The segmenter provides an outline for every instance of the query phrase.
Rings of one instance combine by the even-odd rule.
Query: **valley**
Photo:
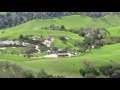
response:
[[[38,72],[43,69],[47,73],[54,76],[62,76],[66,78],[82,78],[86,77],[79,70],[84,69],[88,66],[94,66],[95,68],[103,66],[110,63],[119,64],[120,64],[120,35],[120,16],[116,14],[109,14],[111,15],[107,15],[97,18],[87,16],[79,15],[72,15],[49,19],[34,19],[24,23],[9,28],[1,29],[0,32],[0,61],[8,61],[12,63],[15,63],[23,67],[23,68],[32,70],[36,77],[37,77]]]

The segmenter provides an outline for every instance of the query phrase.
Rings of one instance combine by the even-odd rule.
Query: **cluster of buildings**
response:
[[[0,47],[4,47],[13,46],[25,46],[23,47],[30,45],[29,43],[22,42],[21,44],[21,42],[17,40],[15,41],[10,40],[6,40],[4,41],[0,41]]]
[[[44,37],[35,36],[34,38],[33,36],[33,40],[36,40],[41,42],[46,45],[46,46],[50,48],[54,41],[54,37],[48,37],[50,36]]]
[[[49,54],[42,57],[49,58],[53,58],[66,57],[70,57],[78,54],[76,53],[73,54],[72,52],[68,52],[64,51],[61,49],[60,49],[55,53]]]
[[[10,47],[10,46],[14,47],[18,46],[21,47],[25,47],[31,45],[30,43],[21,42],[18,40],[13,40],[15,41],[10,40],[6,40],[4,41],[0,41],[0,49],[5,49],[6,47]],[[53,53],[53,52],[48,54],[48,55],[43,56],[43,57],[50,58],[66,57],[70,57],[76,55],[70,52],[65,52],[64,50],[60,49],[58,51]],[[40,41],[41,42],[46,45],[46,46],[50,48],[54,41],[54,37],[48,37],[50,36],[44,37],[40,36],[42,37],[38,36],[34,36],[33,39],[34,40]],[[37,47],[35,49],[39,51],[40,52],[39,46],[35,45]],[[67,37],[66,37],[66,39],[71,39]],[[47,51],[52,52],[50,50]]]

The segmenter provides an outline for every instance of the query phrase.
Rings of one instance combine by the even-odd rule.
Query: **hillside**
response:
[[[118,15],[114,15],[110,14],[112,15],[107,15],[103,17],[99,18],[93,18],[86,16],[76,15],[68,16],[64,16],[59,18],[51,19],[44,19],[46,20],[42,19],[37,19],[27,22],[23,24],[22,25],[25,30],[26,29],[31,29],[39,27],[44,27],[49,26],[53,24],[57,25],[58,26],[63,25],[68,29],[81,28],[79,27],[90,28],[104,28],[102,27],[106,28],[115,27],[120,25],[120,21],[118,20],[120,20],[120,16]],[[21,27],[21,24],[20,26],[18,27]]]
[[[22,50],[27,47],[19,47],[15,48],[11,47],[8,47],[4,50],[0,50],[0,61],[9,61],[13,63],[18,63],[16,64],[23,66],[21,67],[32,69],[35,74],[41,69],[44,69],[48,74],[64,76],[68,78],[70,77],[75,78],[79,78],[83,77],[79,72],[80,69],[84,69],[86,67],[84,63],[85,62],[86,62],[95,66],[96,67],[104,65],[111,62],[120,64],[120,53],[119,55],[120,49],[120,43],[119,39],[120,29],[120,16],[111,14],[103,17],[98,18],[94,18],[86,16],[79,15],[63,16],[58,18],[48,19],[35,19],[10,28],[0,30],[0,39],[3,40],[3,39],[10,40],[19,39],[20,35],[26,36],[29,35],[46,37],[49,36],[54,37],[54,46],[63,49],[67,47],[78,50],[82,48],[80,47],[75,46],[74,42],[80,42],[80,46],[82,44],[84,49],[86,36],[83,37],[70,31],[70,29],[76,30],[82,27],[85,28],[91,28],[96,30],[95,32],[97,33],[97,28],[102,28],[100,29],[101,31],[99,32],[98,30],[98,34],[102,34],[100,32],[101,32],[105,33],[106,31],[110,33],[111,34],[106,34],[106,37],[102,39],[106,44],[103,45],[98,48],[93,48],[88,51],[83,52],[79,51],[79,54],[75,56],[70,57],[50,58],[44,58],[42,56],[47,53],[45,52],[35,53],[31,53],[36,57],[29,58],[29,54],[25,56],[20,55],[23,54]],[[49,26],[54,24],[55,26],[59,26],[64,25],[66,29],[67,30],[60,31],[62,30],[48,30],[43,28],[46,27],[51,27]],[[62,37],[60,36],[70,38],[64,44],[60,37]],[[86,38],[94,37],[94,35],[90,35],[92,36]],[[101,30],[103,28],[105,28],[105,31]],[[15,54],[11,54],[10,52],[14,53]],[[36,55],[40,56],[41,57],[37,57]],[[91,33],[87,33],[89,34],[88,37]],[[88,38],[88,42],[90,41]],[[100,40],[100,38],[97,39]]]
[[[79,56],[70,58],[52,59],[42,59],[32,60],[25,58],[19,57],[21,56],[6,55],[2,55],[0,56],[0,60],[8,60],[12,62],[16,62],[17,64],[21,65],[26,68],[30,68],[35,72],[39,71],[40,69],[44,69],[46,71],[50,74],[55,75],[63,75],[67,77],[81,77],[83,76],[80,76],[79,71],[80,68],[84,68],[84,66],[83,62],[86,61],[96,66],[98,66],[105,65],[105,64],[110,62],[112,61],[116,63],[120,63],[119,61],[120,59],[119,55],[120,49],[119,51],[120,47],[120,44],[114,44],[116,45],[111,45],[105,46],[102,48],[97,50],[93,50],[92,52],[85,55],[80,54],[82,55]]]
[[[110,28],[107,30],[110,32],[111,36],[116,37],[120,37],[120,26],[116,27]]]
[[[0,29],[8,28],[11,27],[22,24],[23,23],[27,22],[34,19],[48,19],[57,18],[65,16],[76,15],[88,16],[92,18],[98,18],[108,15],[119,15],[120,13],[118,12],[1,12],[0,19],[1,17],[0,22]]]
[[[0,12],[0,14],[4,14],[3,15],[7,13],[8,12]]]
[[[64,31],[49,30],[45,30],[39,29],[35,30],[33,29],[41,26],[45,26],[46,25],[44,20],[44,22],[41,22],[41,20],[34,20],[29,22],[28,22],[24,24],[19,25],[15,27],[10,28],[5,30],[2,30],[0,32],[0,38],[6,38],[10,40],[12,39],[19,38],[20,35],[25,35],[23,36],[27,35],[42,36],[40,35],[45,36],[49,36],[56,37],[55,44],[55,46],[64,48],[68,46],[70,46],[74,48],[76,48],[73,44],[75,40],[77,40],[81,42],[83,42],[83,40],[84,38],[76,34],[70,32]],[[71,40],[68,41],[67,44],[63,44],[61,40],[60,41],[58,37],[60,36],[64,36],[65,38],[65,36],[70,38]],[[4,33],[2,32],[4,31]]]

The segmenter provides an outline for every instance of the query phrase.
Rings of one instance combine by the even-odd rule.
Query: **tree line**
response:
[[[21,24],[34,19],[45,19],[52,18],[50,19],[63,16],[74,15],[79,15],[88,16],[96,18],[99,17],[112,13],[112,12],[9,12],[5,14],[0,14],[0,29],[8,28],[14,26]],[[115,14],[120,14],[119,12],[113,12],[114,15]]]
[[[81,75],[85,78],[120,78],[120,64],[116,63],[111,60],[110,63],[106,64],[107,65],[103,65],[99,67],[97,67],[93,66],[90,62],[84,61],[85,67],[84,69],[80,69],[79,71]]]

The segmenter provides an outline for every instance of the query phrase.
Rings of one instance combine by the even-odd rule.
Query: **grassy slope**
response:
[[[73,28],[86,27],[84,28],[89,27],[96,28],[100,27],[104,27],[106,28],[115,26],[119,26],[120,24],[120,16],[118,15],[109,15],[99,18],[93,18],[86,16],[77,15],[74,15],[70,16],[64,16],[59,18],[51,19],[36,19],[28,22],[19,26],[19,29],[25,30],[28,29],[26,30],[30,29],[30,30],[37,27],[44,27],[49,26],[53,24],[58,25],[58,26],[65,25],[66,28],[69,29]]]
[[[73,28],[86,27],[84,28],[89,27],[95,28],[102,27],[106,27],[104,28],[119,26],[120,24],[120,17],[117,15],[108,15],[101,18],[92,18],[87,16],[73,15],[71,16],[65,16],[60,18],[50,19],[42,20],[44,19],[39,19],[33,20],[23,24],[10,28],[6,29],[5,33],[2,33],[2,29],[0,32],[0,37],[7,37],[11,39],[16,38],[21,34],[26,35],[34,34],[35,35],[40,35],[42,34],[44,36],[67,36],[73,39],[74,40],[80,39],[78,40],[82,41],[83,39],[83,38],[78,36],[78,35],[73,34],[73,33],[62,31],[61,32],[48,30],[47,31],[45,30],[38,29],[36,30],[33,29],[39,27],[50,26],[52,24],[59,25],[57,26],[64,25],[68,29]],[[63,46],[65,45],[59,40],[57,42],[58,42]],[[70,46],[74,47],[72,46],[74,45],[70,45],[71,43],[72,42],[68,42]],[[119,34],[117,31],[115,34],[119,35]],[[114,31],[112,33],[114,36]],[[55,44],[59,45],[57,43]],[[113,30],[112,28],[111,31]]]
[[[8,12],[0,12],[0,14],[6,14]]]
[[[99,66],[110,62],[111,60],[117,63],[120,63],[120,59],[119,55],[120,49],[120,44],[115,44],[113,45],[109,45],[105,46],[100,49],[93,50],[92,52],[85,55],[81,55],[76,57],[68,58],[49,59],[37,59],[37,60],[35,59],[33,60],[22,57],[16,56],[13,57],[12,55],[8,56],[10,55],[0,55],[0,57],[3,61],[4,60],[10,59],[8,60],[13,61],[21,65],[26,68],[30,68],[33,69],[34,72],[41,70],[39,69],[44,69],[49,73],[55,75],[63,75],[67,77],[83,77],[79,75],[79,70],[80,68],[84,68],[84,66],[83,61],[85,60],[94,65]],[[7,58],[8,57],[10,58]]]
[[[69,32],[63,31],[44,30],[39,29],[35,30],[33,28],[44,26],[45,26],[49,23],[51,22],[49,18],[48,20],[33,20],[23,24],[10,28],[6,29],[4,33],[3,34],[3,30],[0,30],[0,37],[6,37],[10,39],[18,38],[20,34],[25,35],[36,35],[41,36],[39,35],[46,36],[52,36],[56,37],[56,39],[55,46],[59,47],[63,46],[62,49],[64,46],[68,46],[68,45],[74,48],[77,48],[75,47],[74,47],[73,42],[76,40],[78,40],[82,42],[84,38],[79,36],[79,35]],[[57,39],[58,36],[66,36],[72,39],[68,41],[67,44],[63,44],[61,40]]]
[[[120,26],[116,27],[110,28],[107,30],[110,32],[111,36],[116,37],[120,37]]]
[[[22,54],[24,49],[24,47],[18,47],[16,48],[8,47],[4,50],[1,51],[13,52],[18,54]]]
[[[79,75],[79,70],[80,68],[84,68],[84,66],[83,61],[86,60],[91,63],[97,66],[105,64],[111,61],[111,60],[117,63],[120,63],[119,59],[120,60],[119,54],[120,50],[120,44],[116,44],[114,45],[109,45],[105,46],[98,50],[93,50],[92,52],[85,55],[81,55],[77,57],[68,58],[54,59],[41,59],[33,61],[26,62],[26,63],[29,67],[33,67],[35,71],[36,70],[39,70],[37,69],[41,68],[45,69],[48,72],[55,75],[63,75],[71,77],[78,77]]]
[[[49,73],[55,75],[63,75],[69,77],[81,77],[79,74],[79,69],[84,67],[83,61],[86,60],[93,64],[98,66],[101,65],[105,64],[111,61],[111,60],[115,62],[120,63],[120,59],[119,55],[120,49],[120,44],[114,44],[116,45],[111,45],[105,46],[100,49],[94,50],[92,52],[85,55],[81,55],[76,57],[69,58],[51,59],[41,59],[33,60],[26,58],[18,56],[8,55],[0,55],[0,60],[9,60],[17,63],[23,66],[24,67],[33,69],[35,72],[38,71],[40,70],[38,69],[44,69]],[[109,28],[110,32],[111,32],[112,36],[119,36],[119,27],[115,27],[118,26],[119,26],[119,16],[115,15],[116,16],[110,15],[106,16],[102,18],[91,21],[92,20],[90,17],[86,17],[74,15],[74,16],[63,17],[58,19],[50,20],[33,20],[24,24],[11,28],[8,29],[4,32],[6,33],[1,33],[3,31],[0,31],[0,38],[1,37],[5,37],[5,36],[13,38],[17,37],[20,34],[26,35],[27,34],[41,35],[41,34],[45,36],[49,35],[50,36],[68,36],[72,38],[73,39],[78,39],[78,38],[82,40],[82,38],[72,33],[66,32],[62,32],[47,30],[49,31],[41,30],[33,30],[34,27],[50,26],[48,25],[55,23],[56,25],[60,25],[64,24],[67,28],[75,28],[80,26],[82,27],[93,26],[94,28],[99,27],[105,26],[106,28],[115,26],[114,27],[116,28]],[[57,40],[58,43],[62,42],[58,40]],[[58,45],[62,46],[61,44]],[[74,23],[72,22],[75,21]],[[83,19],[80,19],[81,18]],[[88,19],[85,19],[86,18]]]

